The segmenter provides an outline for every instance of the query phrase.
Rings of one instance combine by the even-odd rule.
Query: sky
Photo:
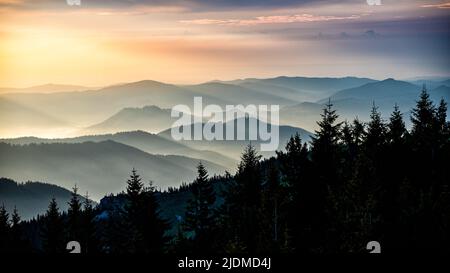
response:
[[[281,76],[356,76],[380,79],[393,77],[400,79],[421,76],[450,76],[450,1],[416,0],[380,0],[382,5],[369,5],[366,0],[186,0],[81,0],[81,6],[70,6],[63,0],[0,0],[0,87],[26,87],[48,83],[99,86],[149,79],[171,83],[186,84],[217,80],[228,80],[253,77],[259,78]]]

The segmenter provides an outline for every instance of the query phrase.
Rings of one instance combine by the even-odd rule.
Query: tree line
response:
[[[339,116],[331,103],[326,104],[311,143],[304,142],[298,134],[292,136],[283,151],[278,151],[274,157],[263,160],[254,147],[249,144],[244,150],[236,174],[210,177],[202,163],[198,165],[198,177],[190,184],[171,190],[165,194],[188,193],[190,197],[183,214],[173,219],[164,219],[160,212],[157,195],[163,194],[151,185],[145,185],[134,168],[127,182],[126,192],[113,197],[117,209],[106,212],[98,206],[94,208],[88,198],[82,203],[75,187],[67,212],[60,213],[55,200],[51,200],[46,214],[30,221],[21,222],[16,210],[10,219],[4,207],[0,209],[1,251],[30,251],[54,253],[65,252],[66,242],[73,240],[80,242],[83,253],[189,253],[206,254],[239,253],[243,254],[286,253],[318,254],[367,252],[366,243],[374,240],[380,242],[384,252],[449,252],[450,210],[450,124],[447,120],[447,104],[443,99],[435,106],[424,88],[411,114],[411,129],[407,130],[402,112],[396,104],[388,120],[384,120],[374,104],[367,124],[358,120],[338,122]]]

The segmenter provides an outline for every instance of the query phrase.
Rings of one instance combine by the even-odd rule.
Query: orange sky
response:
[[[31,9],[26,6],[28,1],[12,0],[0,0],[0,87],[24,87],[48,83],[61,83],[97,86],[148,79],[174,83],[191,83],[219,79],[231,79],[247,77],[266,77],[282,75],[335,76],[353,75],[380,78],[393,76],[401,77],[443,74],[448,73],[448,61],[442,62],[442,56],[448,47],[448,32],[425,26],[421,32],[434,34],[433,38],[443,44],[439,49],[424,53],[423,59],[417,59],[419,49],[401,50],[399,43],[409,46],[416,35],[402,25],[380,26],[380,22],[412,19],[419,20],[448,15],[448,10],[436,5],[436,1],[409,1],[410,5],[389,1],[382,7],[371,7],[361,1],[344,1],[345,5],[334,4],[320,6],[306,5],[293,8],[285,7],[261,7],[250,9],[193,11],[187,7],[173,5],[168,7],[149,5],[134,7],[98,6],[90,8],[39,6],[39,0]],[[394,43],[397,48],[391,52],[379,47],[375,50],[365,51],[374,41],[382,47],[389,47],[389,43]],[[424,59],[437,62],[422,67],[411,65],[422,63]],[[370,38],[364,33],[369,30],[375,30]],[[431,58],[425,54],[434,54]],[[428,2],[427,7],[421,2]]]

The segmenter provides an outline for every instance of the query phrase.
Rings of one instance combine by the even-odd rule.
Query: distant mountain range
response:
[[[372,106],[375,104],[381,112],[383,117],[387,118],[393,110],[394,105],[397,104],[404,113],[408,113],[414,107],[417,100],[423,87],[409,82],[387,79],[385,80],[368,83],[358,87],[341,90],[326,98],[313,102],[305,102],[294,105],[281,108],[280,113],[280,120],[281,124],[287,124],[304,128],[311,131],[317,129],[317,122],[326,103],[331,102],[339,115],[341,121],[346,120],[350,121],[357,117],[361,120],[368,121]],[[438,87],[432,89],[427,87],[430,97],[437,105],[441,98],[450,103],[450,85],[441,85],[447,82],[441,82]],[[405,120],[408,125],[409,122],[409,116],[405,114]]]
[[[364,84],[377,81],[375,80],[366,78],[348,77],[340,78],[298,77],[290,77],[282,76],[277,78],[259,79],[251,78],[247,79],[230,81],[225,83],[230,83],[241,86],[245,86],[259,91],[273,93],[280,95],[291,100],[294,100],[299,102],[316,100],[330,95],[340,90],[360,86]]]
[[[156,186],[163,188],[170,186],[178,186],[182,182],[191,182],[196,176],[196,167],[200,160],[183,156],[171,155],[153,155],[124,144],[109,140],[98,142],[39,144],[19,145],[13,145],[5,143],[0,143],[0,172],[3,176],[19,181],[37,180],[59,185],[71,189],[76,183],[82,192],[88,190],[94,199],[98,200],[106,194],[119,192],[125,189],[125,182],[132,168],[136,168],[142,175],[145,181],[153,180]],[[201,160],[211,174],[223,174],[226,168],[206,160]]]
[[[41,85],[24,88],[0,88],[0,94],[7,93],[43,93],[64,92],[70,92],[77,91],[92,90],[92,88],[83,86],[75,85],[50,84],[44,84],[46,85]]]
[[[180,140],[179,143],[198,150],[211,150],[232,158],[239,160],[245,146],[250,143],[255,146],[256,149],[259,150],[261,143],[268,143],[268,141],[262,141],[258,136],[258,140],[251,140],[248,135],[250,123],[250,119],[244,119],[245,125],[245,140],[236,140],[236,130],[234,140],[226,140],[226,128],[230,123],[234,124],[234,128],[237,128],[237,119],[234,119],[225,123],[217,122],[211,124],[214,127],[222,126],[223,130],[223,140]],[[299,133],[303,141],[309,141],[312,133],[301,128],[283,125],[278,126],[279,134],[279,141],[277,150],[284,150],[286,144],[291,136]],[[157,135],[168,139],[172,139],[171,130],[173,129],[168,129],[161,132]],[[275,125],[268,124],[261,121],[259,121],[256,126],[265,126],[270,131],[275,128]],[[262,156],[269,157],[275,154],[275,150],[270,152],[261,152]],[[194,125],[191,125],[191,139],[193,139]],[[203,123],[202,128],[206,125]],[[176,130],[180,130],[179,126]]]
[[[343,115],[348,117],[353,116],[358,116],[366,120],[374,103],[386,117],[391,113],[395,104],[399,105],[401,111],[409,111],[414,107],[417,100],[423,87],[403,81],[399,81],[392,79],[387,79],[382,81],[366,84],[359,87],[342,90],[334,94],[330,98],[336,109]],[[442,85],[434,89],[428,89],[431,99],[438,104],[441,98],[450,103],[450,87]],[[329,99],[324,99],[317,102],[320,104],[326,103]]]
[[[34,182],[18,183],[10,179],[4,178],[0,178],[0,205],[5,205],[7,211],[11,214],[15,206],[16,207],[22,220],[27,220],[37,216],[39,214],[43,215],[47,210],[49,203],[52,198],[55,198],[60,209],[64,211],[68,209],[68,202],[71,197],[71,191],[56,185],[38,182]],[[80,196],[81,203],[85,201],[84,197]],[[85,193],[78,192],[83,196]]]
[[[245,145],[249,143],[249,139],[236,141],[206,140],[186,141],[174,141],[171,135],[171,128],[175,119],[170,117],[171,107],[178,104],[192,105],[194,96],[202,96],[204,106],[211,104],[223,105],[251,104],[280,105],[280,137],[278,149],[283,149],[290,136],[298,132],[304,141],[309,141],[326,103],[331,102],[342,120],[351,120],[357,117],[363,121],[367,120],[373,103],[379,108],[384,118],[388,118],[396,102],[405,114],[405,122],[409,120],[408,113],[414,107],[425,82],[432,98],[436,104],[442,98],[450,103],[450,79],[413,79],[409,81],[390,79],[379,81],[371,79],[350,77],[333,78],[278,77],[266,79],[243,79],[231,81],[217,81],[194,85],[173,85],[149,80],[110,86],[94,90],[87,90],[80,86],[67,86],[49,85],[31,88],[26,90],[0,89],[0,138],[0,150],[0,175],[19,181],[44,181],[70,188],[75,184],[79,185],[81,191],[89,190],[96,200],[108,193],[116,193],[124,189],[124,183],[133,167],[137,168],[146,180],[153,180],[159,187],[176,186],[183,181],[190,182],[195,176],[197,163],[202,160],[211,174],[219,174],[227,170],[233,172]],[[252,144],[259,148],[261,140],[252,140]],[[274,152],[262,152],[265,157],[273,156]],[[223,126],[222,122],[216,122],[214,126]],[[29,136],[20,139],[16,136]]]
[[[171,118],[171,109],[162,109],[153,105],[151,106],[145,106],[141,108],[124,108],[104,121],[94,125],[90,126],[83,131],[86,133],[108,133],[120,131],[126,131],[141,130],[156,133],[169,128],[176,119]]]
[[[9,93],[0,95],[0,99],[14,104],[14,108],[9,116],[5,117],[3,129],[12,133],[17,127],[27,127],[31,130],[37,131],[42,130],[61,132],[61,124],[53,124],[53,119],[57,119],[66,125],[68,131],[75,135],[74,129],[93,126],[102,130],[114,125],[115,119],[111,117],[126,108],[139,108],[152,105],[161,108],[169,108],[178,104],[192,105],[194,96],[202,96],[204,104],[217,104],[222,106],[228,104],[278,104],[282,106],[294,105],[306,101],[314,101],[328,96],[341,89],[355,87],[375,81],[370,79],[349,77],[343,78],[278,77],[270,79],[249,79],[230,82],[212,82],[196,85],[174,85],[148,80],[110,86],[98,89],[79,92],[66,92],[64,87],[62,92],[46,94],[44,90],[40,93]],[[13,118],[14,111],[22,112],[28,109],[40,113],[36,119],[47,119],[44,126],[42,121],[34,123],[35,118],[31,115],[23,122]],[[160,124],[155,121],[155,128],[151,127],[149,131],[156,132]],[[3,108],[0,113],[4,114]],[[50,89],[54,89],[53,85]]]
[[[46,143],[69,143],[100,142],[110,140],[136,148],[153,155],[179,155],[188,157],[199,160],[205,160],[210,161],[225,168],[230,171],[235,169],[237,164],[237,160],[225,156],[213,151],[205,150],[197,150],[170,139],[143,131],[131,131],[129,132],[122,132],[113,134],[95,135],[90,135],[72,138],[60,138],[50,139],[31,137],[26,137],[11,139],[0,139],[1,142],[17,145],[22,145]]]

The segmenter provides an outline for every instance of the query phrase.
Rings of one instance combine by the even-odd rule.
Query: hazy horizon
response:
[[[348,75],[381,79],[393,77],[399,79],[419,76],[450,75],[449,52],[450,31],[448,2],[444,1],[403,1],[383,0],[381,6],[371,6],[364,0],[326,1],[317,2],[306,0],[237,2],[233,1],[159,1],[145,0],[136,2],[104,1],[82,1],[79,7],[69,6],[63,0],[23,1],[0,0],[0,37],[2,41],[0,48],[0,86],[21,88],[49,83],[79,84],[85,86],[104,86],[119,82],[131,82],[148,79],[177,84],[191,84],[219,79],[224,80],[253,77],[262,78],[299,75],[318,77],[330,76],[341,77]]]
[[[392,77],[380,78],[368,76],[342,75],[343,76],[331,75],[316,76],[314,75],[275,75],[267,77],[248,77],[224,79],[212,79],[204,81],[199,81],[191,82],[187,81],[179,82],[164,81],[156,79],[152,79],[148,78],[144,79],[127,82],[120,82],[97,86],[87,86],[76,83],[66,82],[44,82],[31,85],[21,86],[0,86],[0,89],[30,89],[40,87],[44,88],[47,86],[54,86],[81,87],[84,89],[78,91],[96,90],[108,87],[128,84],[138,82],[151,81],[174,85],[184,86],[185,85],[196,85],[214,82],[229,82],[233,81],[254,79],[258,80],[279,78],[283,77],[292,78],[346,78],[350,77],[359,78],[365,78],[380,81],[386,80],[391,78],[400,81],[431,81],[438,82],[450,79],[450,74],[446,75],[427,75],[399,78]],[[54,91],[46,91],[43,93],[53,93],[68,92],[66,91],[60,91],[56,90]]]

